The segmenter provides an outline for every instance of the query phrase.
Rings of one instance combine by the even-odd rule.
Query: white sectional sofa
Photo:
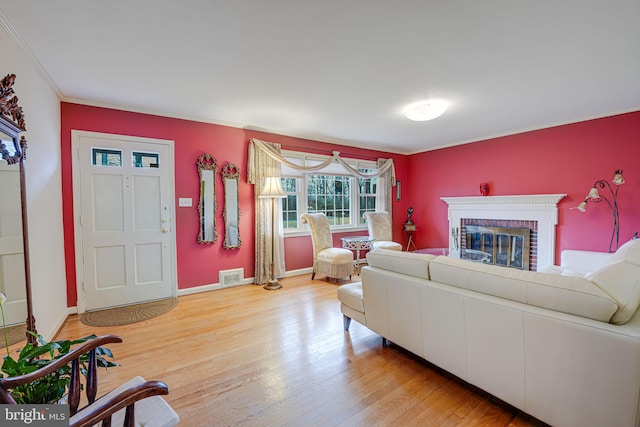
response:
[[[387,339],[538,419],[555,426],[640,426],[640,315],[637,309],[640,302],[640,240],[632,240],[624,245],[614,254],[574,251],[563,251],[561,265],[546,272],[528,272],[445,257],[377,249],[367,254],[368,266],[362,269],[362,283],[345,285],[337,290],[348,330],[348,319],[354,319]]]

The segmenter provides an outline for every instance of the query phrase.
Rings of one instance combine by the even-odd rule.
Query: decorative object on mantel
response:
[[[622,170],[615,170],[612,182],[615,186],[615,192],[610,183],[603,179],[595,181],[591,189],[585,198],[576,208],[581,212],[586,212],[587,204],[589,201],[598,202],[604,200],[612,211],[613,219],[613,229],[611,239],[609,245],[609,252],[613,252],[619,248],[619,221],[617,197],[619,186],[625,183],[624,177],[622,175]],[[600,194],[598,190],[599,186],[601,189],[608,188],[611,194],[611,201],[606,197]],[[612,247],[615,238],[615,248]]]
[[[276,223],[275,219],[276,199],[286,197],[281,186],[281,182],[280,177],[270,176],[272,177],[265,177],[263,187],[259,198],[269,198],[272,200],[271,207],[271,254],[271,273],[269,281],[263,287],[264,289],[271,290],[280,289],[282,286],[275,277],[275,264],[274,260],[275,248],[275,231]]]
[[[481,183],[479,187],[480,193],[483,196],[487,196],[489,193],[489,187],[488,183],[484,182],[482,183]]]

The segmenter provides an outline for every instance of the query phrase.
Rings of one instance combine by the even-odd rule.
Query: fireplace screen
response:
[[[461,258],[466,259],[465,252],[469,252],[477,258],[477,253],[481,252],[485,254],[482,258],[482,262],[525,270],[529,270],[530,256],[530,230],[525,228],[508,228],[465,225],[465,232],[466,237],[465,246],[465,250],[461,251]]]

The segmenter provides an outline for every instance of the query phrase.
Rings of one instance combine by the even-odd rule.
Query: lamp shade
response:
[[[283,191],[281,185],[281,177],[265,177],[264,182],[261,193],[258,197],[261,198],[283,198],[287,196]]]
[[[600,196],[597,188],[593,186],[586,197],[587,198],[596,199],[596,200],[600,198]]]
[[[581,212],[586,212],[587,203],[588,202],[584,201],[577,206],[575,207]]]
[[[622,171],[620,170],[616,170],[615,173],[615,175],[612,181],[615,185],[620,185],[625,183],[624,177],[622,175]]]

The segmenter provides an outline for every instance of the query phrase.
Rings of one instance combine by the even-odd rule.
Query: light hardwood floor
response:
[[[171,390],[166,398],[181,418],[181,426],[321,426],[330,425],[353,426],[537,426],[541,423],[489,397],[392,344],[387,348],[381,347],[381,337],[354,321],[349,334],[344,332],[336,292],[337,285],[323,280],[310,281],[310,274],[282,280],[283,290],[267,291],[258,286],[248,285],[181,297],[178,307],[164,315],[138,324],[105,328],[90,327],[81,323],[78,315],[70,316],[57,338],[72,339],[94,333],[100,335],[110,333],[120,335],[125,342],[110,346],[121,366],[101,373],[99,394],[109,390],[135,375],[165,381]]]

